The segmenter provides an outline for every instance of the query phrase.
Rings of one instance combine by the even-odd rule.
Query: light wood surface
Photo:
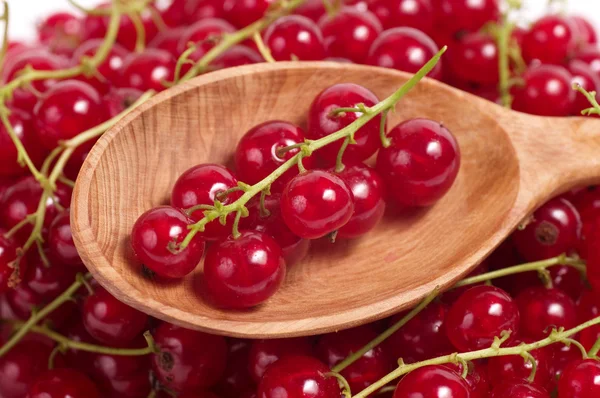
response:
[[[119,299],[156,317],[190,328],[238,337],[275,337],[305,335],[334,331],[379,319],[414,305],[437,286],[445,289],[470,271],[506,237],[533,209],[555,194],[580,184],[600,182],[600,120],[577,118],[541,118],[513,112],[433,80],[424,80],[403,99],[389,119],[389,128],[408,118],[425,117],[443,122],[457,137],[462,153],[461,171],[451,191],[436,206],[407,215],[388,215],[377,229],[360,240],[331,243],[318,242],[305,261],[289,268],[285,284],[267,303],[249,311],[223,311],[207,305],[193,288],[202,276],[202,267],[180,282],[162,284],[146,280],[133,260],[128,236],[138,215],[155,206],[168,203],[172,184],[185,169],[203,162],[228,163],[239,138],[252,126],[271,119],[281,119],[304,125],[311,101],[321,90],[336,83],[349,82],[363,84],[383,99],[411,77],[406,73],[372,67],[330,63],[281,63],[253,65],[210,73],[162,93],[133,112],[101,138],[85,162],[76,185],[72,210],[72,224],[76,244],[83,260],[96,279]]]

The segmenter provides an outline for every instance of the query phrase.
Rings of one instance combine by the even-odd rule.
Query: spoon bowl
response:
[[[409,118],[423,117],[442,122],[458,139],[462,157],[460,173],[448,194],[433,207],[386,216],[377,228],[361,239],[330,243],[317,241],[306,260],[290,266],[282,288],[264,304],[248,311],[227,311],[210,306],[197,291],[202,278],[202,265],[183,280],[166,283],[147,280],[133,257],[129,237],[134,221],[146,210],[168,202],[174,182],[188,167],[207,162],[229,164],[238,139],[250,128],[267,120],[282,119],[304,126],[311,102],[318,93],[332,84],[350,82],[366,86],[382,100],[411,78],[410,74],[374,67],[323,62],[309,63],[290,62],[252,65],[209,73],[165,91],[133,111],[100,139],[85,161],[75,188],[72,210],[72,233],[82,259],[97,281],[119,299],[151,315],[188,328],[237,337],[266,338],[297,336],[335,331],[380,319],[413,306],[436,287],[446,289],[475,267],[538,206],[553,195],[572,187],[600,180],[600,122],[591,118],[545,118],[516,113],[428,78],[422,81],[402,100],[388,118],[389,128]]]

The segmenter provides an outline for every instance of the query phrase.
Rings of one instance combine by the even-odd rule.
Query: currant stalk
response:
[[[253,39],[261,55],[265,60],[265,61],[269,63],[273,63],[276,62],[272,55],[270,50],[266,45],[262,39],[260,32],[255,32],[253,35]]]
[[[596,98],[596,92],[594,91],[589,92],[585,89],[580,85],[580,84],[576,83],[573,85],[573,89],[583,94],[588,100],[592,106],[590,108],[582,110],[581,113],[583,115],[590,115],[595,114],[600,115],[600,105]]]
[[[8,41],[9,15],[9,6],[6,0],[3,0],[2,3],[3,9],[3,13],[0,19],[4,24],[3,28],[2,45],[0,48],[0,70],[3,70],[4,63],[6,55],[8,48]]]
[[[381,113],[393,109],[400,99],[405,95],[426,75],[436,66],[447,47],[444,47],[430,60],[409,80],[395,92],[383,101],[371,107],[361,107],[362,115],[352,123],[340,130],[317,140],[307,140],[304,144],[300,144],[300,151],[280,166],[268,176],[261,181],[251,186],[243,184],[242,188],[244,193],[237,201],[225,206],[216,200],[214,209],[204,211],[205,217],[189,227],[190,231],[179,247],[180,251],[185,249],[197,233],[202,232],[206,224],[218,218],[224,220],[227,215],[234,212],[247,212],[245,205],[251,199],[262,191],[269,188],[273,182],[291,168],[297,165],[302,173],[302,164],[301,159],[306,156],[310,156],[313,152],[341,139],[349,138],[352,143],[354,134],[367,123]]]
[[[512,97],[510,93],[511,82],[510,58],[511,60],[510,48],[511,36],[516,24],[509,21],[509,15],[511,10],[521,8],[521,4],[520,0],[508,0],[508,10],[503,14],[501,23],[496,33],[497,39],[499,70],[499,88],[502,105],[508,108],[510,108],[512,104]]]

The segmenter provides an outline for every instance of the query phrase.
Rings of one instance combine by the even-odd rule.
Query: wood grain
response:
[[[223,311],[207,305],[194,289],[202,277],[202,267],[182,281],[165,284],[146,280],[133,260],[128,237],[137,216],[154,206],[167,203],[173,183],[184,170],[203,162],[228,163],[239,138],[252,126],[271,119],[283,119],[305,126],[307,111],[314,97],[325,88],[335,83],[352,82],[367,86],[383,99],[411,77],[406,73],[372,67],[329,63],[289,63],[250,65],[211,73],[166,91],[140,107],[102,137],[87,158],[76,185],[72,210],[72,226],[76,244],[83,260],[96,279],[118,298],[156,317],[190,328],[239,337],[276,337],[305,335],[338,330],[376,320],[410,307],[437,286],[444,289],[470,271],[508,235],[524,217],[553,194],[580,184],[600,181],[600,121],[592,119],[541,118],[512,112],[428,78],[413,89],[390,116],[389,127],[411,117],[427,117],[444,123],[458,139],[463,159],[458,179],[449,193],[435,206],[406,215],[388,215],[376,230],[360,240],[338,242],[334,245],[318,242],[307,260],[290,268],[284,285],[270,301],[250,311],[236,312]]]

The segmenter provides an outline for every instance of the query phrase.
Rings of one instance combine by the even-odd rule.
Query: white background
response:
[[[30,39],[34,37],[34,28],[35,24],[39,19],[53,11],[60,10],[69,10],[70,8],[66,0],[8,0],[11,10],[11,16],[10,35],[12,39]],[[596,0],[567,0],[567,11],[585,16],[594,22],[596,26],[600,29],[600,1]],[[548,0],[523,0],[525,7],[523,11],[523,21],[531,20],[537,16],[547,12]],[[78,0],[79,3],[85,6],[91,6],[99,3],[99,0]],[[556,1],[560,4],[560,0]]]

